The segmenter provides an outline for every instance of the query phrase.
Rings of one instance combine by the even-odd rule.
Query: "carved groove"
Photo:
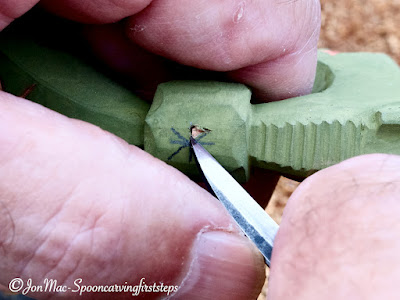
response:
[[[298,123],[294,124],[286,123],[281,127],[263,122],[258,126],[252,127],[250,141],[250,155],[260,161],[279,164],[283,167],[290,167],[296,170],[306,169],[307,170],[318,170],[334,164],[356,155],[360,154],[361,142],[361,125],[356,126],[353,122],[349,121],[344,124],[335,121],[331,123],[323,122],[319,124],[311,123],[306,124]]]

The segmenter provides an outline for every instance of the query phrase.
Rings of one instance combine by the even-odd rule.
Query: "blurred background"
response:
[[[400,0],[320,0],[322,12],[322,24],[319,44],[319,48],[327,48],[338,51],[345,52],[384,52],[390,56],[400,64]],[[273,195],[267,208],[267,212],[279,223],[280,222],[283,210],[288,199],[299,183],[283,177],[281,177]],[[268,279],[258,300],[266,300]]]
[[[319,46],[325,48],[329,48],[340,51],[353,51],[384,52],[388,54],[400,64],[400,0],[334,0],[321,0],[322,12],[322,26]]]

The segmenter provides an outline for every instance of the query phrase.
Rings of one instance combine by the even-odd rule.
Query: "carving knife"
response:
[[[278,225],[265,211],[246,191],[212,156],[212,155],[191,137],[190,142],[199,167],[213,193],[222,203],[226,209],[249,239],[253,241],[264,257],[267,265],[270,266],[270,263],[274,239],[279,227]]]

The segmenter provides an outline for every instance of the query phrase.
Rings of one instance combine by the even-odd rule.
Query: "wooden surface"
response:
[[[338,51],[347,52],[358,52],[362,51],[373,52],[383,52],[388,54],[400,64],[400,0],[321,0],[322,18],[322,26],[319,44],[319,48],[327,48]],[[284,207],[289,197],[298,185],[297,182],[281,177],[281,178],[267,208],[268,213],[279,223],[281,218]],[[268,287],[267,280],[263,290],[258,299],[259,300],[265,300]]]

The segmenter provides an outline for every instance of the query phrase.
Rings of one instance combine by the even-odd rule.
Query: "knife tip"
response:
[[[190,142],[192,146],[192,147],[197,144],[197,142],[191,135],[190,138]]]

